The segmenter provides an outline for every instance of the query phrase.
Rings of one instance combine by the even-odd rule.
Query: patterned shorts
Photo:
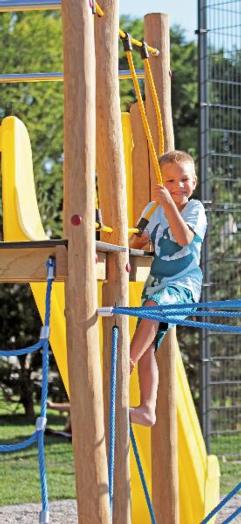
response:
[[[143,299],[142,306],[148,301],[152,301],[156,302],[159,306],[166,305],[178,304],[182,304],[194,302],[192,292],[188,289],[181,286],[175,285],[169,285],[148,297],[143,294]],[[160,322],[158,331],[155,340],[155,350],[159,349],[164,337],[167,332],[169,328],[173,327],[173,324],[171,324]],[[177,317],[183,320],[186,318],[186,315],[181,315],[181,314]],[[193,308],[193,313],[195,310]]]

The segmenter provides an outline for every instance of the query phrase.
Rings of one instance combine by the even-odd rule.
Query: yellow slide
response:
[[[177,347],[178,415],[180,499],[180,524],[198,524],[214,505],[219,501],[219,469],[216,457],[207,456],[201,432],[188,385],[180,354]],[[43,240],[47,238],[43,229],[36,199],[33,171],[31,146],[27,130],[22,122],[14,117],[7,117],[2,122],[0,129],[0,144],[3,185],[3,209],[4,241],[32,241]],[[65,324],[64,311],[64,284],[55,283],[53,289],[51,316],[51,332],[50,341],[65,387],[68,392]],[[131,455],[131,465],[133,500],[133,523],[138,524],[150,521],[134,460]],[[135,426],[135,435],[148,485],[151,492],[150,447],[150,430]],[[129,116],[123,115],[123,125],[127,170],[130,175],[128,182],[128,193],[131,194],[131,168],[130,164],[132,143],[129,121]],[[32,283],[31,286],[37,306],[42,316],[44,314],[45,284]],[[142,284],[138,283],[130,283],[131,305],[139,305]],[[135,375],[132,380],[131,395],[131,402],[138,401],[137,379]],[[135,322],[132,318],[130,322],[132,332],[134,330]],[[129,211],[132,215],[131,197],[129,198]]]

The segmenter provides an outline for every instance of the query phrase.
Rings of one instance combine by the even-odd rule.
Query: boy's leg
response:
[[[137,327],[132,340],[130,348],[130,353],[131,371],[136,363],[139,361],[142,356],[150,347],[154,341],[159,327],[159,322],[152,320],[142,319],[140,323]],[[151,306],[156,306],[157,304],[153,301],[149,301],[144,305]]]
[[[159,378],[158,368],[155,356],[155,345],[153,342],[139,360],[138,367],[138,371],[140,391],[140,406],[134,408],[130,408],[130,412],[131,422],[148,426],[154,425],[156,420],[156,403]]]
[[[48,408],[56,410],[62,412],[70,412],[70,403],[68,402],[60,403],[56,403],[51,401],[47,401],[47,404]]]

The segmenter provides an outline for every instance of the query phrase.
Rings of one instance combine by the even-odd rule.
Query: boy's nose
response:
[[[181,189],[182,188],[184,187],[184,182],[182,181],[178,181],[178,185]]]

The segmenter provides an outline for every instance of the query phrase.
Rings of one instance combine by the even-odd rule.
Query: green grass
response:
[[[230,435],[221,435],[212,437],[211,444],[211,453],[219,456],[219,460],[221,475],[221,479],[220,485],[221,495],[225,495],[236,485],[241,481],[241,433]],[[229,457],[229,456],[232,452],[233,456]]]
[[[34,502],[40,502],[40,485],[38,469],[38,463],[37,444],[34,445],[20,452],[12,453],[0,454],[0,469],[1,473],[0,492],[0,504],[4,505]],[[75,497],[75,485],[73,462],[72,446],[70,442],[60,437],[46,435],[45,440],[46,465],[48,484],[49,500],[57,500]],[[31,435],[35,430],[35,426],[27,421],[21,412],[5,414],[1,406],[0,411],[0,443],[3,444],[17,442]],[[59,416],[55,413],[50,411],[47,426],[53,429],[62,430],[64,425],[64,417]]]
[[[241,480],[241,462],[224,462],[220,459],[221,482],[220,485],[221,496],[225,495],[237,485]]]
[[[35,502],[40,502],[40,486],[38,468],[37,446],[34,445],[25,450],[17,453],[0,454],[0,469],[1,473],[0,492],[0,504],[5,505]],[[49,500],[58,500],[75,497],[75,485],[72,448],[71,442],[62,438],[46,435],[46,464],[48,484]],[[0,443],[16,442],[29,436],[34,432],[35,428],[33,424],[29,424],[19,407],[16,413],[7,405],[0,401]],[[232,462],[222,456],[220,460],[221,480],[221,495],[227,494],[241,479],[241,461]],[[227,451],[239,449],[241,458],[241,437],[221,436],[212,440],[212,454],[224,455]],[[65,419],[50,410],[48,416],[48,427],[58,430],[63,430]]]

